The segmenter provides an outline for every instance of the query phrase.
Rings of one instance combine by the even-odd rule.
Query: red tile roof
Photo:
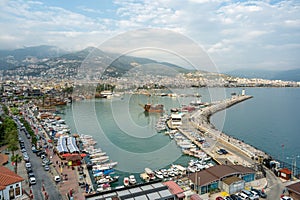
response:
[[[24,179],[20,176],[16,174],[12,171],[5,167],[1,166],[0,167],[0,190],[2,190],[6,188],[6,186],[19,182],[23,181]]]
[[[171,193],[176,195],[184,192],[184,190],[177,185],[174,181],[169,181],[162,183],[167,186],[169,189],[169,190]]]
[[[8,163],[9,157],[8,156],[4,154],[0,154],[0,166],[4,165],[4,164]]]
[[[282,168],[284,169],[280,169],[279,172],[286,173],[284,174],[290,175],[293,173],[287,168]]]

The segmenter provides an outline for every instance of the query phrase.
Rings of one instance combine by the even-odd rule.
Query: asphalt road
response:
[[[44,199],[42,195],[42,185],[44,184],[45,191],[49,194],[49,199],[54,200],[61,200],[62,198],[61,194],[59,192],[55,182],[54,182],[53,178],[49,172],[44,170],[44,168],[42,165],[42,159],[38,157],[35,153],[32,152],[31,147],[31,139],[27,139],[27,138],[24,131],[19,131],[19,135],[21,136],[24,141],[24,144],[27,151],[28,157],[29,155],[32,170],[36,178],[36,184],[32,186],[32,190],[34,197],[34,199],[40,200]]]
[[[272,200],[280,199],[280,195],[281,195],[284,189],[285,188],[283,184],[279,178],[275,176],[275,174],[270,170],[266,170],[266,177],[268,181],[268,187],[266,191],[266,192],[268,195],[267,199]]]

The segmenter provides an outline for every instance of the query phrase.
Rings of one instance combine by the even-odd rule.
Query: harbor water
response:
[[[166,113],[169,113],[171,108],[180,107],[198,99],[194,94],[200,94],[202,102],[208,102],[220,100],[230,97],[232,93],[241,93],[242,88],[214,88],[210,89],[204,88],[194,88],[192,89],[183,89],[173,90],[172,92],[177,94],[177,97],[167,97],[155,96],[150,98],[144,95],[136,94],[126,94],[121,97],[114,97],[111,99],[101,99],[80,101],[60,108],[61,114],[71,129],[72,133],[87,134],[92,136],[97,142],[97,146],[107,153],[112,161],[118,161],[118,166],[116,167],[118,174],[128,175],[132,173],[138,174],[148,167],[153,169],[164,168],[173,163],[186,165],[191,158],[187,156],[183,156],[179,147],[167,136],[161,133],[157,133],[155,129],[155,124],[161,114],[156,113],[145,114],[142,105],[148,102],[164,104]],[[240,139],[262,150],[278,159],[300,155],[300,151],[298,142],[300,138],[300,128],[299,124],[300,114],[300,108],[299,104],[300,96],[300,88],[246,88],[246,93],[255,97],[213,115],[211,121],[218,129],[222,130],[229,135]],[[189,94],[180,96],[178,94]]]

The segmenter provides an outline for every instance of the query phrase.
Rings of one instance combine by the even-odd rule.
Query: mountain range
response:
[[[167,66],[174,71],[183,73],[190,72],[191,70],[166,62],[161,62],[147,58],[135,57],[126,55],[118,57],[112,53],[104,52],[94,47],[89,47],[79,51],[73,52],[69,52],[54,46],[41,45],[41,46],[28,47],[12,50],[0,50],[0,70],[4,71],[3,75],[13,75],[17,74],[23,76],[27,75],[36,76],[47,76],[54,77],[53,73],[60,73],[67,77],[73,76],[78,73],[76,72],[86,58],[91,54],[98,58],[95,60],[101,60],[101,62],[109,63],[109,67],[105,71],[104,75],[114,77],[121,76],[137,66],[141,65],[142,66],[148,65],[155,66],[157,71],[166,74],[170,73],[169,77],[174,75],[160,66]],[[276,71],[274,70],[264,70],[242,69],[224,72],[224,74],[232,76],[248,78],[259,78],[273,80],[300,81],[300,69]]]
[[[53,73],[65,75],[65,77],[75,76],[79,68],[86,58],[91,56],[95,57],[95,62],[99,65],[109,63],[109,65],[103,75],[114,77],[121,76],[133,68],[140,65],[146,65],[150,64],[153,66],[158,66],[160,65],[167,66],[178,72],[187,72],[189,70],[173,64],[164,62],[159,62],[151,59],[124,55],[122,57],[112,53],[104,52],[99,49],[92,47],[86,48],[80,51],[72,52],[68,52],[60,49],[54,46],[44,46],[26,47],[21,49],[11,50],[0,50],[0,70],[4,70],[4,75],[14,75],[16,71],[17,75],[46,76],[54,77]]]

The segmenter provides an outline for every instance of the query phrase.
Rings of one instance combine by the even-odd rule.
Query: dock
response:
[[[264,158],[268,158],[269,156],[261,150],[256,149],[256,148],[237,139],[233,138],[218,130],[211,124],[209,119],[211,115],[232,106],[236,104],[252,98],[252,96],[246,95],[241,95],[239,96],[235,96],[229,99],[224,99],[226,100],[211,103],[210,105],[204,108],[200,109],[193,113],[185,116],[182,127],[178,129],[178,130],[211,157],[219,164],[241,164],[250,166]],[[190,133],[191,132],[191,128],[193,128],[193,131],[198,133],[207,139],[211,145],[209,148],[204,148],[201,143],[196,140]],[[230,152],[226,155],[220,155],[215,152],[220,148],[224,148]]]

